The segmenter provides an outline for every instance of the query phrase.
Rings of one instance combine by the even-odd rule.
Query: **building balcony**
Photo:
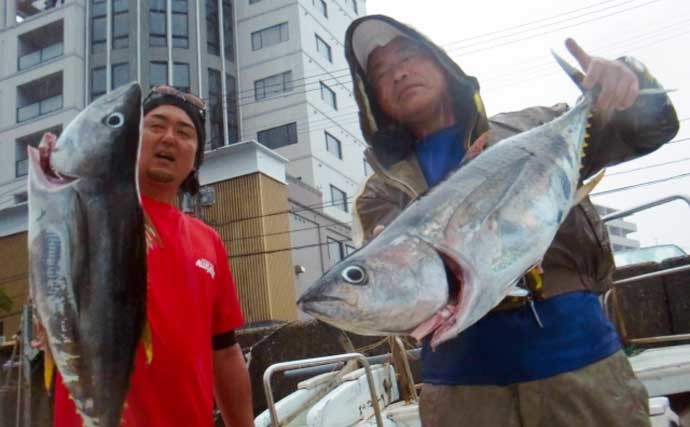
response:
[[[44,99],[29,105],[17,108],[17,123],[21,123],[28,120],[45,115],[52,112],[57,111],[63,108],[63,95],[59,95]]]
[[[35,66],[61,56],[63,55],[63,43],[60,42],[22,56],[18,60],[18,70],[24,70]]]

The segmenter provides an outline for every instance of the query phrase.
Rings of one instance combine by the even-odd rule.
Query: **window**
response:
[[[356,250],[357,249],[353,246],[348,244],[345,244],[345,255],[348,256],[355,252]]]
[[[173,68],[173,86],[182,91],[186,92],[190,92],[190,77],[189,64],[185,63],[174,63]]]
[[[329,133],[325,131],[325,135],[326,147],[327,151],[337,157],[337,158],[342,159],[341,142],[336,138]]]
[[[219,14],[217,0],[206,0],[206,19],[207,41],[207,53],[219,56],[220,54]]]
[[[189,33],[188,22],[188,4],[187,0],[173,0],[172,5],[172,35],[173,39],[172,43],[174,48],[188,48],[189,44],[188,33]]]
[[[106,92],[106,67],[98,67],[91,70],[91,85],[90,96],[92,101],[102,95]]]
[[[321,55],[323,57],[332,63],[332,53],[331,48],[322,38],[317,35],[315,35],[316,41],[316,49]]]
[[[295,122],[257,132],[257,140],[268,148],[275,149],[285,146],[295,144],[298,142],[297,133],[296,122]]]
[[[318,5],[317,5],[320,11],[324,17],[328,18],[328,11],[326,2],[323,0],[318,0]]]
[[[342,243],[339,240],[327,237],[327,242],[330,265],[332,266],[344,258],[343,249]]]
[[[223,21],[224,49],[225,59],[233,62],[235,61],[234,46],[234,29],[233,8],[231,0],[223,0],[222,5]]]
[[[369,176],[371,173],[371,167],[366,159],[367,158],[363,159],[363,164],[364,174],[365,176]]]
[[[17,97],[16,122],[19,123],[63,109],[63,72],[58,72],[33,81],[32,81],[17,87]]]
[[[112,75],[111,88],[114,89],[126,84],[130,81],[129,72],[129,63],[120,63],[118,64],[113,64],[112,69]]]
[[[106,48],[106,21],[107,17],[106,0],[92,0],[91,34],[91,53],[98,53],[105,52]]]
[[[44,133],[50,132],[58,136],[60,135],[62,129],[61,125],[53,128],[46,129],[21,138],[17,139],[15,143],[15,177],[19,177],[27,175],[28,171],[28,165],[27,146],[38,147],[39,144]]]
[[[331,196],[332,206],[337,207],[345,212],[348,212],[347,201],[347,197],[345,192],[332,185],[330,186],[331,192]]]
[[[236,79],[229,74],[226,74],[227,106],[228,134],[227,138],[229,144],[239,141],[239,134],[237,112],[237,98]]]
[[[337,109],[337,105],[336,94],[332,89],[322,82],[320,82],[321,94],[321,99],[325,101],[329,105],[336,109]]]
[[[167,62],[150,62],[150,80],[149,82],[151,87],[158,85],[164,84],[168,84],[168,71]]]
[[[163,47],[167,46],[167,26],[166,11],[167,4],[166,0],[151,0],[149,3],[149,45],[152,47]]]
[[[289,71],[271,76],[255,81],[254,85],[255,91],[255,99],[260,100],[282,93],[288,92],[292,90],[292,71]]]
[[[210,127],[210,148],[214,149],[224,145],[223,134],[223,113],[221,71],[208,68],[209,99],[207,106],[207,111]]]
[[[64,25],[62,19],[23,34],[18,37],[18,70],[23,70],[58,57],[63,56],[63,43]]]
[[[288,29],[288,22],[283,22],[283,23],[273,26],[251,33],[252,50],[257,50],[289,40]]]
[[[128,0],[112,0],[112,49],[115,50],[129,47],[129,29],[128,6]]]

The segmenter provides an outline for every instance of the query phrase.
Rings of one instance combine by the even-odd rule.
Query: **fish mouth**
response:
[[[338,303],[336,304],[344,303],[349,305],[353,305],[344,299],[339,297],[328,295],[312,295],[306,294],[298,299],[297,304],[302,311],[309,313],[320,313],[320,307],[327,305],[330,303]]]
[[[41,157],[40,150],[34,147],[27,147],[27,152],[31,168],[36,177],[42,181],[47,187],[63,187],[77,180],[77,178],[57,171],[49,162],[41,162]]]
[[[336,304],[342,304],[340,303],[350,304],[342,298],[328,295],[310,295],[306,294],[298,299],[297,304],[300,310],[328,323],[332,322],[327,307],[331,305],[331,303]]]
[[[410,336],[419,341],[431,334],[435,337],[445,330],[451,327],[456,323],[457,319],[465,313],[472,298],[472,288],[469,278],[469,269],[463,269],[461,261],[448,251],[438,247],[434,247],[445,267],[448,283],[448,299],[446,304],[439,309],[436,313],[416,327],[410,332]],[[432,347],[436,346],[434,338],[432,338]]]

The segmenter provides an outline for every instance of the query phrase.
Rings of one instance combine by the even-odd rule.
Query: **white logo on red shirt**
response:
[[[200,268],[207,272],[212,278],[215,278],[215,271],[214,266],[211,262],[206,259],[202,258],[201,258],[196,261],[195,265]]]

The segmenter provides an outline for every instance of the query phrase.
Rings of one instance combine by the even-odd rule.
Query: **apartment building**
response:
[[[289,159],[287,173],[320,192],[324,212],[345,223],[351,221],[351,201],[369,170],[363,156],[365,144],[360,133],[350,77],[344,55],[343,42],[346,29],[350,22],[364,12],[364,2],[356,0],[245,0],[236,2],[237,15],[239,70],[239,103],[242,120],[241,139],[255,139]]]
[[[630,238],[629,235],[637,231],[637,226],[635,223],[621,219],[617,219],[607,222],[606,225],[610,239],[611,246],[613,251],[617,252],[622,250],[640,248],[640,241]],[[615,209],[601,205],[594,204],[595,208],[601,216],[617,212]]]
[[[59,133],[89,102],[129,81],[138,80],[144,88],[159,84],[169,84],[200,95],[207,102],[207,151],[216,151],[238,142],[256,140],[286,160],[287,181],[309,194],[309,203],[290,201],[290,209],[310,209],[318,218],[319,226],[326,230],[314,244],[317,252],[292,250],[293,265],[307,265],[315,252],[324,255],[324,262],[298,277],[301,289],[305,277],[319,274],[353,249],[348,242],[352,198],[369,170],[363,156],[365,145],[358,128],[356,109],[343,50],[344,32],[351,21],[364,12],[364,1],[358,0],[0,0],[0,193],[0,247],[16,262],[0,276],[0,284],[16,302],[26,299],[26,248],[27,210],[26,176],[28,171],[26,146],[36,146],[45,132]],[[294,241],[285,247],[306,242],[299,221],[293,213],[287,231]],[[259,149],[257,156],[270,157]]]

